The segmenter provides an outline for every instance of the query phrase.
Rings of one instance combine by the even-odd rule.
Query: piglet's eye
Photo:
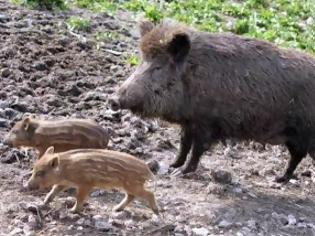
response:
[[[36,177],[43,177],[45,175],[45,171],[39,171],[36,173]]]
[[[154,68],[154,71],[157,71],[161,69],[163,67],[160,66],[158,66]]]

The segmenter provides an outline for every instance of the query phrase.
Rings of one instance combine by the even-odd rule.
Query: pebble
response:
[[[295,217],[291,214],[289,214],[288,217],[288,224],[291,225],[296,225],[297,221]]]
[[[10,69],[6,68],[5,68],[0,71],[2,72],[0,72],[2,77],[6,78],[10,76],[11,74],[11,73]]]
[[[233,223],[226,220],[223,220],[219,222],[218,227],[221,228],[227,228],[231,226],[232,226]]]
[[[192,232],[197,235],[200,236],[207,236],[209,232],[209,230],[203,227],[199,228],[192,228]]]
[[[109,223],[108,219],[105,218],[100,215],[95,215],[92,217],[94,221],[94,224],[95,228],[101,231],[108,231],[112,228],[112,224],[110,223]]]
[[[152,160],[146,163],[151,171],[155,174],[159,171],[159,162],[155,160]]]
[[[222,184],[231,184],[232,180],[232,176],[230,172],[223,170],[212,170],[211,173],[211,175],[214,180],[215,181]]]
[[[8,120],[1,118],[0,119],[0,128],[9,128],[10,126],[10,124]]]
[[[0,21],[1,23],[5,23],[9,21],[10,21],[10,17],[4,14],[0,14]]]

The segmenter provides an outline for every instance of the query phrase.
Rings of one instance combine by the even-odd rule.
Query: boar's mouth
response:
[[[113,111],[124,110],[129,110],[133,113],[137,114],[142,115],[145,113],[145,106],[144,101],[139,100],[136,101],[129,98],[127,99],[116,97],[114,97],[109,100],[110,106]]]

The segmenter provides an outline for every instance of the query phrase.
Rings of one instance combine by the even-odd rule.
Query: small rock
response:
[[[17,111],[11,108],[5,108],[4,111],[5,116],[10,119],[11,119],[17,115],[19,113]]]
[[[151,171],[155,174],[159,171],[159,165],[158,161],[154,160],[152,160],[146,163]]]
[[[11,108],[15,110],[19,111],[23,113],[27,112],[29,110],[28,108],[28,104],[27,104],[23,102],[17,102],[19,103],[15,103],[11,105]]]
[[[23,230],[19,228],[14,228],[9,234],[9,236],[13,236],[20,235],[23,233]]]
[[[256,229],[257,227],[257,222],[254,220],[252,219],[248,221],[247,224],[250,229]]]
[[[83,218],[81,218],[75,223],[79,225],[84,225],[85,221],[85,219]]]
[[[287,225],[288,224],[288,220],[286,216],[282,214],[278,214],[275,212],[274,211],[271,215],[273,218],[281,224],[283,225]]]
[[[0,128],[9,128],[10,126],[10,124],[8,120],[1,118],[0,119]]]
[[[5,68],[1,70],[1,76],[5,78],[9,77],[11,74],[11,73],[10,69],[6,68]]]
[[[289,214],[288,217],[288,224],[291,225],[296,225],[297,221],[295,217],[291,214]]]
[[[199,235],[202,236],[207,236],[209,232],[209,230],[203,227],[199,228],[192,228],[192,232],[199,236]]]
[[[232,181],[232,176],[230,172],[223,170],[212,170],[211,173],[212,178],[213,176],[214,181],[215,181],[222,184],[230,184]]]
[[[90,195],[92,197],[99,197],[103,195],[105,195],[103,194],[107,191],[100,189],[98,190],[93,191]]]
[[[101,231],[109,231],[112,227],[112,226],[109,222],[104,219],[99,219],[95,221],[95,228]]]
[[[0,109],[4,109],[9,107],[9,102],[5,101],[0,101]]]
[[[303,174],[300,175],[307,177],[311,177],[312,176],[312,172],[309,170],[307,170],[301,173]]]
[[[78,96],[82,93],[81,89],[79,89],[79,87],[75,85],[72,85],[71,87],[66,90],[67,95]]]
[[[34,64],[34,68],[39,71],[45,71],[47,68],[46,64],[43,62],[37,62]]]
[[[4,14],[0,14],[0,21],[1,23],[5,23],[9,21],[10,21],[10,17]]]
[[[232,222],[230,222],[226,220],[223,220],[219,222],[218,227],[223,228],[227,228],[231,226],[232,226]]]

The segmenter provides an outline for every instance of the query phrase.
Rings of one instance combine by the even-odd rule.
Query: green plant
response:
[[[134,55],[130,55],[131,56],[127,57],[127,60],[126,60],[129,65],[134,66],[139,64],[140,60],[140,58],[138,56]]]
[[[244,0],[240,1],[236,0],[184,0],[162,1],[132,0],[74,0],[78,6],[88,8],[94,11],[104,11],[111,14],[118,9],[125,9],[141,15],[150,20],[157,22],[166,17],[172,18],[198,28],[205,31],[214,32],[230,31],[252,37],[268,40],[285,47],[293,47],[315,53],[315,28],[314,24],[315,20],[315,7],[314,0]]]
[[[104,31],[100,32],[97,32],[95,35],[95,37],[96,41],[101,42],[105,42],[115,40],[119,38],[119,36],[117,32],[113,31]]]
[[[70,30],[82,31],[86,31],[90,30],[91,23],[90,20],[79,17],[70,17],[67,21],[68,27],[69,25]]]
[[[66,2],[63,0],[11,0],[13,3],[30,6],[32,8],[44,8],[50,10],[59,9],[63,10],[67,8]]]

